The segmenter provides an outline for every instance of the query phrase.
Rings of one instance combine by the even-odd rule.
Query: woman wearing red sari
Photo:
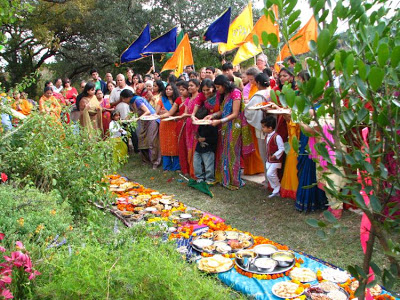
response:
[[[76,88],[71,86],[71,83],[69,78],[65,78],[63,81],[63,87],[64,87],[62,91],[64,98],[67,102],[67,104],[75,104],[78,93],[76,89]]]
[[[102,93],[101,89],[97,89],[95,93],[95,95],[102,109],[102,122],[103,126],[102,127],[104,136],[108,136],[109,125],[111,121],[111,114],[114,110],[115,109],[111,109],[109,98],[104,98],[103,91]]]

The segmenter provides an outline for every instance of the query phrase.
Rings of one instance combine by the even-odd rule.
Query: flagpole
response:
[[[151,55],[152,59],[153,72],[155,72],[155,67],[154,58],[153,54]]]

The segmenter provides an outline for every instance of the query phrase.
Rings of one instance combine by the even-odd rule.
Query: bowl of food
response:
[[[260,258],[255,259],[254,264],[255,267],[261,272],[272,272],[275,268],[277,266],[278,262],[270,258],[264,257]]]
[[[237,252],[235,256],[237,261],[244,267],[247,268],[251,261],[258,257],[257,253],[251,250],[241,250]]]
[[[273,246],[275,245],[265,244],[261,244],[256,246],[252,249],[258,254],[259,257],[271,257],[272,254],[278,251],[277,247]]]
[[[293,262],[295,258],[295,256],[292,252],[286,251],[277,251],[271,255],[271,258],[276,261],[277,261],[279,267],[286,267],[290,266]]]

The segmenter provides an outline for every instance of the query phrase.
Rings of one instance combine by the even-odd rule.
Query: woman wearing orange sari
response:
[[[177,123],[174,119],[169,121],[161,121],[160,123],[159,132],[160,144],[163,166],[163,171],[176,171],[180,170],[179,157],[178,140],[178,136],[176,131]],[[156,106],[156,114],[164,114],[170,111],[173,107],[176,100],[179,96],[178,88],[173,84],[168,84],[166,88]]]
[[[33,106],[30,102],[25,99],[21,99],[21,94],[18,92],[14,92],[14,103],[12,104],[12,108],[26,116],[29,115]]]
[[[264,173],[264,163],[262,158],[260,152],[258,145],[257,138],[261,138],[261,136],[257,137],[255,129],[253,126],[250,126],[251,133],[255,151],[248,155],[243,157],[244,165],[244,175],[252,175],[262,173]],[[246,75],[249,82],[243,90],[245,104],[249,101],[258,90],[257,85],[255,81],[255,77],[261,72],[256,68],[252,67],[246,71]],[[247,94],[247,89],[249,91]]]
[[[39,111],[43,113],[46,113],[52,116],[59,121],[62,108],[59,102],[53,95],[53,90],[50,86],[46,86],[44,89],[44,93],[42,97],[40,98],[39,103]]]
[[[96,137],[101,136],[103,124],[102,126],[102,109],[98,100],[95,95],[95,84],[91,82],[86,84],[83,92],[83,96],[79,103],[79,109],[81,113],[80,118],[81,127],[85,127],[88,131],[90,137]]]

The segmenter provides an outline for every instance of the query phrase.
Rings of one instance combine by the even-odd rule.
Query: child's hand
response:
[[[200,142],[205,142],[206,139],[203,137],[199,137],[198,140]]]
[[[276,159],[275,155],[271,155],[273,156],[270,156],[271,161],[272,160],[276,160]]]

